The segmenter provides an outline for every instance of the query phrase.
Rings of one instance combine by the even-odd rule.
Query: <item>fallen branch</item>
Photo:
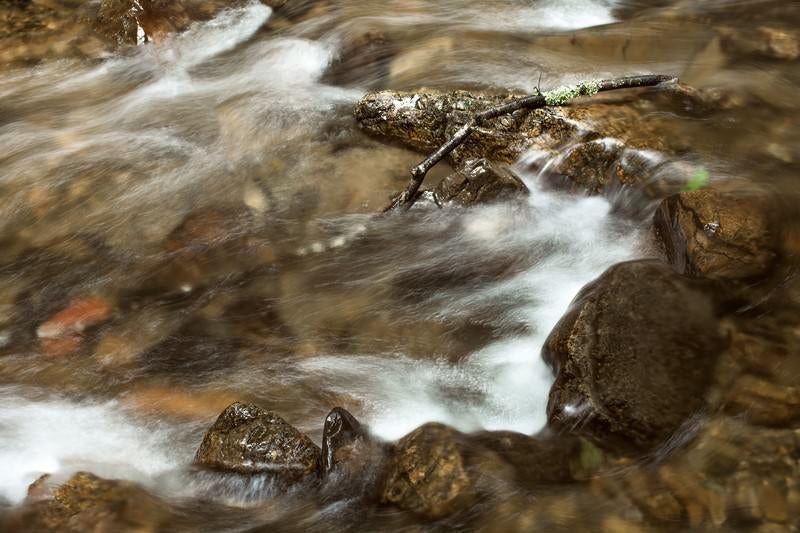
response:
[[[488,109],[477,114],[465,124],[445,143],[431,155],[411,170],[411,179],[404,191],[395,196],[384,211],[388,211],[400,207],[405,210],[409,209],[417,199],[419,189],[428,171],[466,140],[475,128],[492,119],[522,109],[534,109],[564,105],[575,98],[591,96],[600,92],[622,89],[654,86],[665,82],[676,81],[674,77],[662,75],[647,75],[643,76],[622,77],[614,79],[583,82],[573,86],[563,87],[542,93],[541,92],[514,100],[502,105]]]

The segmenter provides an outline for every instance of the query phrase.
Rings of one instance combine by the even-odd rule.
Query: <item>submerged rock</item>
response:
[[[514,467],[514,482],[520,486],[530,488],[542,485],[570,482],[579,479],[585,479],[603,464],[603,454],[587,441],[570,435],[543,435],[531,436],[509,431],[485,431],[470,436],[471,440],[499,455],[507,463]]]
[[[456,172],[443,179],[437,186],[433,192],[433,199],[437,205],[441,207],[450,205],[463,206],[486,203],[528,194],[529,190],[525,184],[507,168],[484,159],[468,161]]]
[[[521,486],[527,489],[572,481],[591,470],[581,463],[581,445],[579,440],[570,436],[558,436],[537,438],[506,431],[466,434],[439,423],[428,423],[410,433],[397,442],[388,465],[381,493],[381,500],[430,519],[440,519],[468,509],[474,503],[507,491],[516,492]]]
[[[157,40],[171,33],[186,29],[192,20],[183,0],[103,0],[100,7],[95,24],[96,31],[102,35],[115,41],[119,44],[135,44],[149,40]]]
[[[373,87],[382,83],[388,75],[389,64],[395,52],[394,45],[382,32],[367,32],[353,37],[348,37],[342,42],[338,53],[322,80],[327,83],[338,85],[350,86],[366,84]]]
[[[26,504],[8,525],[18,531],[60,531],[69,532],[104,531],[125,532],[162,530],[174,513],[166,503],[152,495],[139,485],[128,481],[103,479],[86,472],[78,472],[62,485],[55,487],[44,487],[50,481],[45,476],[31,486]]]
[[[723,26],[716,29],[721,38],[722,49],[737,54],[760,56],[766,58],[792,61],[800,58],[800,36],[795,28],[781,28],[769,26],[760,26],[754,29],[750,28],[736,28]]]
[[[678,193],[664,200],[655,215],[654,223],[669,260],[678,272],[694,276],[728,280],[748,279],[766,274],[772,266],[776,258],[777,239],[771,218],[773,212],[769,196],[762,192],[726,190],[718,188],[708,188],[695,191]]]
[[[261,473],[270,473],[287,482],[296,482],[317,474],[320,455],[320,449],[306,436],[272,412],[264,410],[255,405],[236,402],[225,410],[206,434],[197,452],[195,459],[196,464],[222,470],[228,470],[246,474]]]
[[[547,410],[549,423],[567,428],[592,440],[602,447],[633,453],[650,450],[671,436],[686,419],[703,407],[705,392],[711,381],[717,355],[724,346],[716,318],[713,302],[698,282],[674,273],[669,267],[657,261],[643,260],[615,265],[581,291],[548,338],[543,349],[543,356],[556,373],[556,380],[550,392]]]
[[[111,316],[113,311],[110,303],[103,298],[94,295],[76,298],[69,302],[66,307],[53,315],[39,326],[36,332],[41,344],[42,353],[53,356],[60,355],[66,355],[77,350],[82,344],[84,331],[94,327],[108,320]]]

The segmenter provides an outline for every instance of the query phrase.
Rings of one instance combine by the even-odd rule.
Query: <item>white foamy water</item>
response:
[[[546,421],[545,407],[553,375],[539,355],[546,337],[563,314],[580,288],[614,264],[641,255],[639,231],[634,223],[617,220],[610,214],[611,205],[605,198],[576,196],[541,189],[535,176],[527,176],[531,193],[528,206],[495,205],[447,215],[460,217],[462,228],[461,236],[431,246],[438,266],[449,261],[455,264],[468,262],[483,254],[528,256],[531,268],[507,280],[461,291],[446,289],[431,298],[441,306],[435,318],[453,318],[476,310],[501,308],[512,314],[506,318],[523,322],[531,333],[495,342],[458,363],[441,360],[419,360],[406,357],[401,353],[370,357],[321,357],[301,364],[306,371],[326,376],[326,384],[341,393],[354,395],[364,403],[372,431],[385,439],[397,439],[427,421],[443,422],[465,431],[502,429],[531,434],[542,428]],[[413,268],[427,268],[415,261]],[[339,390],[336,382],[344,384]]]
[[[12,120],[0,125],[0,184],[8,188],[0,209],[0,232],[16,230],[32,188],[60,188],[90,176],[85,187],[96,187],[102,202],[84,203],[36,227],[35,238],[42,241],[92,230],[123,253],[161,241],[189,210],[208,199],[240,198],[236,172],[273,158],[290,160],[286,169],[269,176],[289,198],[314,153],[312,135],[335,117],[335,107],[357,101],[361,91],[328,86],[319,81],[335,54],[335,44],[290,34],[261,39],[255,36],[272,12],[260,2],[253,2],[161,44],[144,46],[129,55],[90,66],[66,62],[0,79],[0,96],[12,112]],[[380,438],[396,439],[424,422],[441,421],[463,430],[504,429],[533,433],[544,425],[546,397],[553,376],[538,356],[543,342],[580,287],[614,263],[637,255],[637,228],[614,219],[605,199],[568,196],[541,189],[535,176],[527,176],[532,192],[528,205],[501,205],[433,215],[421,259],[403,263],[403,243],[378,271],[401,273],[444,263],[463,264],[487,254],[522,258],[529,267],[507,279],[431,295],[429,318],[454,318],[484,310],[495,320],[526,324],[527,332],[499,340],[455,363],[432,356],[423,360],[410,357],[398,345],[397,353],[320,357],[296,361],[301,375],[323,375],[327,390],[357,397],[365,408],[358,414]],[[87,469],[103,476],[133,479],[155,487],[157,477],[190,464],[197,442],[185,437],[194,427],[154,423],[128,414],[114,402],[75,401],[61,396],[0,388],[0,497],[18,503],[38,475]],[[566,2],[512,2],[497,11],[495,3],[429,3],[429,14],[381,16],[403,23],[453,24],[506,31],[574,28],[612,22],[611,3],[573,0]],[[533,85],[536,76],[513,65],[460,65],[484,78],[482,69],[508,87]],[[455,218],[459,224],[457,236],[438,237],[434,227]],[[290,420],[304,428],[322,426],[321,420]],[[259,368],[245,369],[260,379]],[[347,279],[348,284],[376,281]],[[240,489],[252,496],[253,486]],[[39,116],[39,105],[49,112]]]
[[[24,498],[29,485],[44,473],[67,475],[72,472],[87,470],[104,477],[129,479],[150,484],[153,478],[186,463],[188,452],[177,445],[187,428],[169,427],[155,423],[147,423],[126,415],[116,402],[76,402],[63,397],[43,395],[40,390],[36,396],[22,395],[23,389],[14,387],[2,387],[0,393],[0,496],[16,504]]]

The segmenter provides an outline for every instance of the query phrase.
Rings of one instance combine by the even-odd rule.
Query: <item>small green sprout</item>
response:
[[[575,98],[582,96],[592,96],[598,93],[600,89],[600,83],[591,79],[590,81],[584,81],[572,86],[563,86],[543,93],[547,106],[559,106],[564,104]]]
[[[682,190],[684,192],[690,192],[698,190],[705,187],[708,183],[710,179],[709,173],[706,169],[701,167],[702,168],[697,169],[684,186]]]

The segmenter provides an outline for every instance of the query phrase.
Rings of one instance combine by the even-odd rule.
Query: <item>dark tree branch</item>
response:
[[[574,86],[561,88],[520,98],[499,106],[488,109],[477,114],[457,131],[448,141],[422,162],[411,170],[411,179],[405,190],[396,196],[384,211],[388,211],[400,207],[405,210],[409,209],[417,199],[417,194],[428,171],[464,142],[471,134],[473,130],[489,120],[522,109],[533,109],[563,105],[575,98],[583,96],[591,96],[599,92],[622,89],[653,86],[672,81],[677,81],[675,77],[662,75],[644,75],[578,83]]]

